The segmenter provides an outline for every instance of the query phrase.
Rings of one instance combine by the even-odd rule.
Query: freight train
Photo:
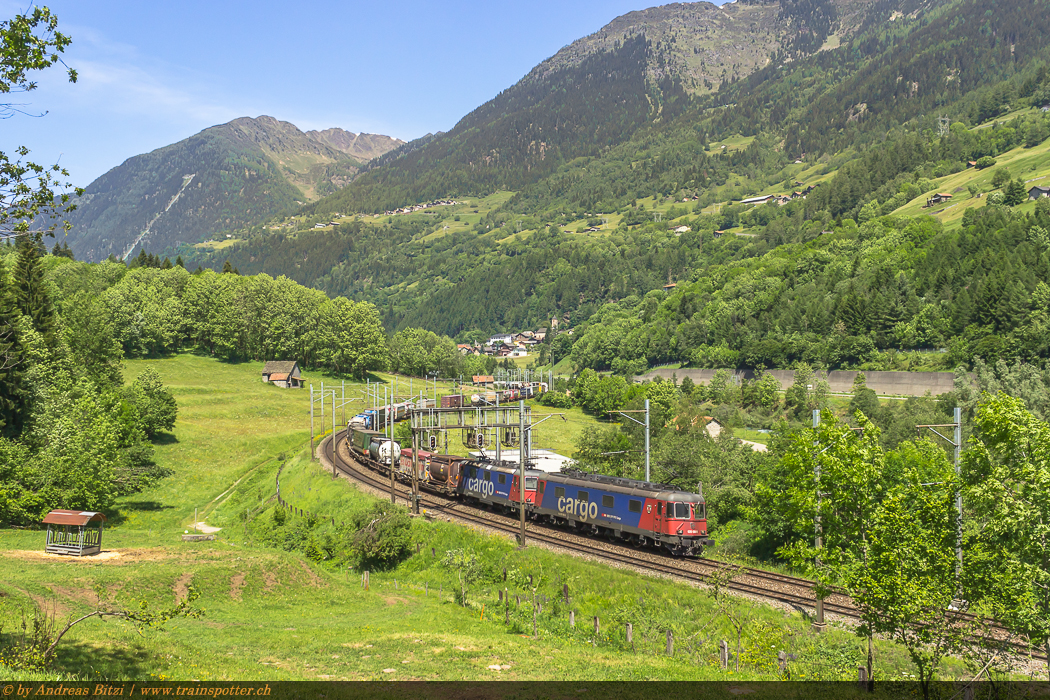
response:
[[[703,496],[669,486],[628,479],[572,471],[551,473],[526,468],[524,496],[527,518],[571,528],[579,534],[607,538],[638,546],[662,549],[679,556],[700,556],[708,540],[705,502]],[[414,466],[420,488],[450,497],[487,506],[506,513],[519,514],[521,501],[520,470],[518,464],[446,455],[420,450],[414,461],[412,451],[374,431],[350,425],[346,429],[347,446],[357,460],[387,477],[393,469],[395,478],[411,484]]]
[[[507,388],[499,391],[489,391],[473,394],[443,396],[440,400],[440,408],[459,408],[473,406],[486,406],[507,403],[524,399],[531,399],[546,391],[547,384],[542,382],[527,383],[523,382],[511,382]],[[438,403],[431,399],[420,399],[416,401],[406,401],[378,407],[366,410],[350,419],[349,425],[369,430],[380,431],[389,426],[390,422],[396,422],[407,419],[410,410],[426,408],[436,408]]]

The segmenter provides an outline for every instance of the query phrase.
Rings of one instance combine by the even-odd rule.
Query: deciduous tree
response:
[[[916,667],[923,697],[929,699],[937,667],[942,659],[960,649],[970,633],[972,624],[959,616],[952,604],[957,597],[959,582],[956,575],[955,534],[954,472],[943,451],[928,443],[904,447],[899,456],[906,475],[903,481],[892,489],[874,512],[865,529],[868,547],[866,565],[854,567],[847,576],[848,588],[862,615],[862,629],[884,635],[904,645]]]
[[[57,225],[57,219],[74,208],[70,192],[55,192],[71,186],[63,180],[70,175],[57,165],[46,167],[28,160],[29,149],[18,146],[11,155],[0,151],[0,234],[30,235],[37,243],[45,233],[50,234]],[[33,91],[38,86],[29,75],[61,63],[61,55],[71,42],[70,38],[57,30],[58,20],[47,7],[34,7],[31,11],[0,23],[0,93],[5,101],[0,104],[0,118],[9,118],[22,109],[4,98],[12,93]],[[70,82],[77,82],[77,72],[67,67],[67,75]],[[74,193],[78,195],[83,191],[78,188]]]
[[[994,616],[1017,633],[1026,637],[1046,654],[1050,653],[1050,426],[1027,410],[1021,400],[1001,392],[994,395],[987,394],[978,406],[973,421],[974,433],[963,459],[967,501],[977,519],[980,535],[976,560],[978,591],[991,606]],[[1047,673],[1050,679],[1050,664],[1048,660]]]

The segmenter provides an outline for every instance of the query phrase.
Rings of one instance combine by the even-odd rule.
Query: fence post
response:
[[[575,628],[575,611],[570,611],[570,626],[571,628]]]
[[[516,608],[520,608],[520,595],[516,595]]]
[[[533,637],[536,638],[538,637],[537,632],[537,610],[534,606],[533,611]]]
[[[726,640],[719,641],[719,649],[720,665],[723,670],[727,670],[728,666],[728,644]]]
[[[502,604],[503,602],[503,591],[502,589],[498,591],[499,595],[499,603]]]
[[[431,549],[432,557],[436,556],[435,548],[432,547]]]
[[[632,623],[627,622],[626,625],[626,643],[631,646],[633,651],[634,646],[633,641],[633,627]]]
[[[858,672],[858,688],[862,691],[867,691],[867,670],[866,666],[859,665],[857,668]]]
[[[594,633],[596,637],[600,634],[600,623],[599,616],[594,616]]]
[[[666,635],[666,652],[668,656],[673,656],[674,645],[674,641],[673,634],[672,630],[667,630]]]
[[[417,554],[419,554],[421,550],[421,544],[419,543],[417,543]]]
[[[781,650],[777,654],[779,670],[782,675],[785,672],[787,664],[787,655],[785,651]]]
[[[505,567],[503,569],[503,581],[506,582],[507,580],[507,571]]]
[[[509,605],[505,607],[505,624],[509,624]]]

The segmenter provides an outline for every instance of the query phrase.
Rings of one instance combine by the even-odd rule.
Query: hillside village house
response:
[[[1035,200],[1044,197],[1050,196],[1050,186],[1034,186],[1028,190],[1028,200]]]
[[[270,361],[266,363],[262,372],[262,381],[265,383],[270,383],[283,388],[302,388],[302,382],[301,373],[296,361]]]

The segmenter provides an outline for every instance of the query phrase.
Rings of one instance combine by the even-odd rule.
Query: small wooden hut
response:
[[[81,556],[97,554],[101,551],[102,531],[106,517],[101,513],[97,512],[66,510],[53,510],[44,518],[43,523],[47,525],[47,537],[45,551],[48,553]]]

